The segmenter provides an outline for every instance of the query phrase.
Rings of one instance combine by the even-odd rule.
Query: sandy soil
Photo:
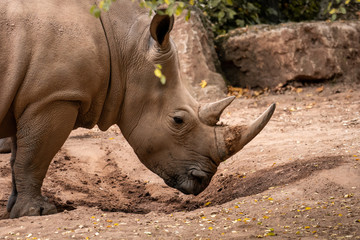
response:
[[[5,207],[11,188],[10,168],[8,162],[9,154],[0,154],[0,213],[5,219],[0,220],[0,239],[226,239],[251,239],[269,237],[276,239],[360,239],[360,102],[359,85],[347,86],[339,84],[325,84],[323,91],[320,85],[304,87],[280,94],[266,94],[254,99],[238,99],[225,111],[222,121],[227,124],[247,123],[259,115],[272,101],[277,103],[277,109],[267,128],[238,154],[221,164],[209,187],[199,196],[187,196],[166,186],[161,179],[143,166],[117,128],[113,127],[107,131],[80,129],[74,131],[52,162],[43,187],[44,194],[56,204],[60,213],[54,215],[38,217],[24,217],[17,219],[6,219]]]

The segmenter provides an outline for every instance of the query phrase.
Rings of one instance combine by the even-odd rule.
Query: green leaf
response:
[[[189,9],[185,18],[186,22],[187,21],[189,20],[191,15],[191,11]]]
[[[337,14],[333,14],[331,17],[331,21],[335,21],[337,18]]]
[[[227,5],[232,6],[233,6],[233,4],[232,0],[226,0]]]
[[[179,6],[176,8],[175,15],[178,16],[182,13],[183,10],[184,9]]]
[[[90,9],[90,13],[97,18],[99,18],[101,14],[101,10],[95,5],[93,5]]]
[[[225,16],[225,12],[224,11],[220,11],[218,14],[218,17],[219,21]]]
[[[178,6],[182,8],[186,7],[185,6],[185,3],[183,2],[178,2]]]
[[[342,14],[346,14],[346,10],[342,5],[339,9],[339,12]]]
[[[222,1],[220,0],[210,0],[210,4],[211,8],[214,8],[218,6],[218,4]]]
[[[269,15],[278,16],[278,12],[273,8],[269,8],[266,10]]]
[[[248,1],[247,6],[248,11],[257,11],[258,10],[255,6],[255,5],[249,2]]]
[[[245,21],[240,19],[237,19],[236,22],[237,26],[242,27],[246,26],[245,25]]]
[[[165,13],[170,16],[174,15],[175,10],[172,6],[172,8],[170,7],[166,9]]]
[[[236,14],[237,13],[233,10],[229,8],[226,10],[228,15],[230,19],[233,19]]]

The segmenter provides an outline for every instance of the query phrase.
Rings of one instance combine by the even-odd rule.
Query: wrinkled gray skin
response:
[[[216,126],[223,109],[234,99],[228,98],[218,102],[201,106],[190,96],[181,82],[176,49],[170,35],[174,20],[172,17],[157,15],[150,19],[147,10],[139,8],[136,3],[128,0],[114,2],[109,13],[102,14],[101,20],[89,15],[89,9],[94,1],[63,0],[65,1],[45,0],[24,1],[16,0],[2,0],[0,6],[0,138],[12,137],[12,151],[11,162],[13,182],[13,190],[7,206],[11,218],[29,215],[41,215],[55,213],[57,209],[41,195],[41,186],[51,160],[63,144],[72,130],[78,127],[91,128],[96,125],[102,130],[107,130],[112,124],[117,124],[141,161],[151,170],[163,178],[167,184],[187,194],[198,194],[206,188],[220,163],[238,151],[262,130],[271,116],[275,108],[274,104],[250,126]],[[161,64],[167,81],[163,86],[154,74],[154,64]]]
[[[0,139],[0,153],[9,153],[11,150],[11,140],[10,138],[6,138],[4,139]]]

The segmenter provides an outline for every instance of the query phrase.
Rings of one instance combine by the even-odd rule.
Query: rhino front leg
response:
[[[10,162],[12,174],[12,192],[9,198],[7,206],[7,211],[10,212],[12,208],[16,201],[17,195],[16,183],[15,179],[14,168],[14,164],[15,162],[17,149],[16,138],[14,135],[11,139],[11,155]]]
[[[55,205],[48,203],[46,199],[41,195],[41,190],[42,184],[51,160],[64,143],[74,126],[78,112],[78,104],[74,102],[54,102],[45,106],[30,105],[21,116],[17,123],[17,150],[16,157],[13,168],[14,170],[14,180],[16,183],[17,196],[16,201],[10,212],[10,218],[14,218],[24,216],[31,216],[52,214],[57,212]]]

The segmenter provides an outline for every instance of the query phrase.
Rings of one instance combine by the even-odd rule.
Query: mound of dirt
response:
[[[310,86],[280,94],[267,93],[253,99],[237,99],[224,113],[221,121],[227,124],[241,124],[249,122],[255,118],[272,102],[277,102],[277,108],[271,121],[260,134],[239,153],[220,165],[208,188],[198,196],[187,196],[165,185],[162,180],[143,166],[121,134],[118,128],[114,127],[107,131],[80,129],[74,131],[52,162],[43,186],[43,192],[57,207],[60,213],[48,216],[7,219],[6,203],[11,191],[11,173],[9,163],[9,154],[0,154],[0,208],[3,218],[0,222],[0,239],[100,239],[129,239],[151,237],[158,239],[250,239],[277,235],[279,239],[344,239],[360,239],[360,105],[360,95],[355,91],[359,85],[350,86],[339,83],[322,86]]]

